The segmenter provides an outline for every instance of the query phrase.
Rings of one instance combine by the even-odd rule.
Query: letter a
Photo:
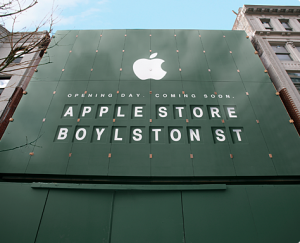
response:
[[[65,118],[68,114],[70,117],[73,117],[73,108],[74,107],[70,106],[64,115]]]

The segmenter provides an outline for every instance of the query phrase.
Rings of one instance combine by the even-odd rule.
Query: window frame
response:
[[[2,93],[7,86],[10,81],[11,77],[12,76],[0,76],[0,81],[3,80],[8,80],[8,81],[5,86],[1,87],[3,85],[0,85],[0,97]]]
[[[20,63],[24,56],[24,52],[23,49],[21,49],[17,51],[16,52],[14,56],[15,57],[17,57],[11,62],[14,63]],[[20,53],[21,53],[23,54],[18,57],[15,56],[18,56]]]
[[[273,43],[269,43],[272,49],[279,60],[280,61],[293,61],[292,57],[291,57],[289,52],[288,51],[285,47],[285,44],[279,44]],[[282,51],[276,51],[274,47],[281,47],[285,50],[284,51],[280,50]],[[289,60],[282,59],[279,57],[283,57],[284,56],[288,56],[289,58]]]
[[[261,18],[260,20],[265,29],[266,30],[273,31],[273,28],[271,24],[271,20],[269,19]],[[270,26],[268,27],[266,27],[264,23],[266,23]]]
[[[290,25],[289,23],[289,19],[279,19],[279,20],[281,24],[285,29],[287,31],[293,31],[293,29]],[[283,23],[284,23],[289,27],[285,27]]]
[[[287,73],[291,80],[298,92],[300,95],[300,76],[300,72],[287,72]],[[298,79],[299,81],[296,81],[295,83],[295,79]],[[293,74],[299,74],[299,75],[291,75]],[[294,76],[296,77],[293,77]]]

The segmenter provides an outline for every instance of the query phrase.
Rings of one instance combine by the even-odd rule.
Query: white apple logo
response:
[[[133,70],[135,74],[139,79],[143,80],[150,79],[159,80],[163,78],[166,74],[167,72],[162,69],[161,66],[161,64],[165,61],[161,59],[153,59],[151,58],[153,58],[157,56],[157,53],[153,53],[150,57],[152,60],[146,59],[139,59],[133,63]]]

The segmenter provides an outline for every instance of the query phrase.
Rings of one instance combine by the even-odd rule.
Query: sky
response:
[[[175,0],[39,0],[35,6],[23,13],[17,17],[14,26],[14,30],[32,30],[42,22],[48,19],[52,12],[55,19],[55,23],[53,27],[54,31],[61,30],[84,29],[223,29],[228,30],[232,29],[236,16],[232,11],[238,12],[239,7],[241,7],[245,4],[262,5],[283,5],[300,6],[300,0],[286,0],[284,1],[272,0],[246,2],[239,0],[220,1],[214,0],[187,0],[183,1]],[[11,31],[12,25],[12,18],[6,18],[4,22],[6,28]],[[49,28],[46,23],[40,30]],[[24,5],[31,0],[21,0]]]

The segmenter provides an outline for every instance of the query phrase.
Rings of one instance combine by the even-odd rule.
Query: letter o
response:
[[[78,129],[75,135],[77,141],[78,139],[79,141],[84,139],[86,136],[86,129],[85,128],[81,128],[79,129]],[[80,138],[79,134],[82,130],[83,134],[82,135]]]
[[[198,118],[201,118],[203,115],[203,110],[199,107],[194,107],[193,110],[193,115]],[[200,114],[197,114],[197,110],[201,111],[200,112]]]
[[[170,133],[170,136],[172,140],[176,142],[180,140],[181,138],[181,132],[177,129],[172,129]],[[176,139],[174,136],[175,131],[178,135],[178,136]]]

